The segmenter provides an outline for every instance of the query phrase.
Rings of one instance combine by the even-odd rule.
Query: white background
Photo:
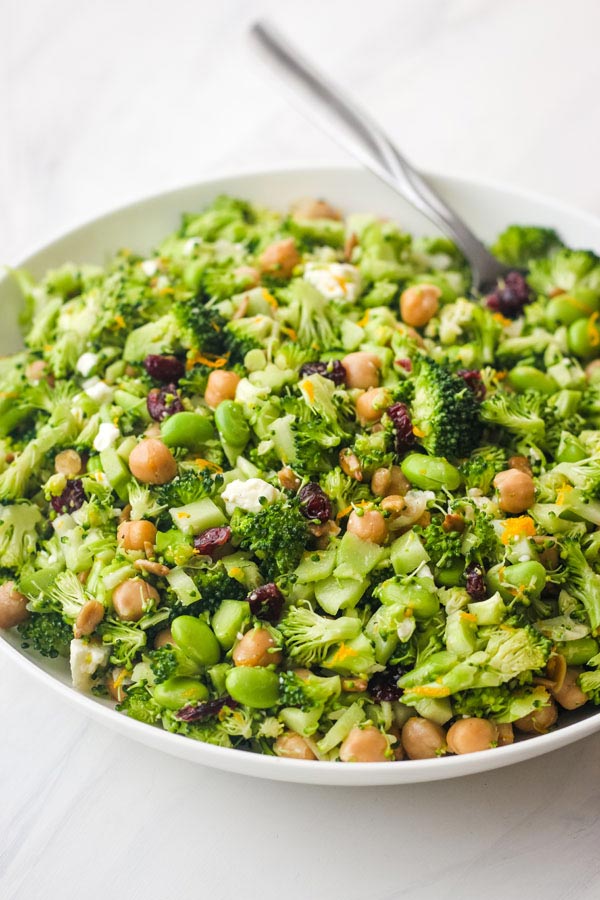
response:
[[[405,151],[423,167],[513,182],[600,213],[599,145],[600,9],[596,0],[304,0],[259,3],[230,0],[86,0],[0,0],[0,259],[13,264],[31,248],[71,226],[130,199],[222,171],[286,162],[343,161],[343,154],[288,108],[254,63],[243,41],[246,24],[258,14],[268,14],[378,117]],[[494,774],[413,787],[348,790],[270,784],[205,770],[139,746],[88,722],[3,659],[0,663],[0,893],[2,900],[137,898],[301,900],[457,900],[490,896],[588,900],[600,896],[600,857],[596,848],[600,807],[600,738]]]

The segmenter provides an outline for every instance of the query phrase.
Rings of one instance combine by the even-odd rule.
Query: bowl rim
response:
[[[37,678],[88,715],[112,729],[154,748],[207,766],[273,780],[337,786],[369,786],[427,782],[448,779],[504,767],[555,750],[582,739],[600,730],[600,711],[554,731],[489,751],[481,751],[461,756],[448,756],[438,759],[393,761],[388,763],[354,763],[351,767],[327,760],[314,765],[309,761],[288,759],[204,743],[131,719],[93,696],[79,692],[42,667],[42,663],[23,653],[0,632],[0,651],[33,677]],[[105,220],[153,203],[237,179],[263,179],[273,175],[316,174],[366,172],[360,166],[345,164],[289,163],[261,168],[250,167],[211,172],[210,177],[169,187],[158,192],[145,194],[88,218],[25,252],[15,267],[26,265],[31,258],[51,250],[54,245],[93,225],[102,225]],[[436,182],[465,190],[472,189],[502,194],[551,208],[560,216],[572,217],[591,228],[600,229],[600,216],[537,192],[512,186],[497,180],[427,170],[424,175]],[[8,276],[8,266],[0,276],[0,283]]]

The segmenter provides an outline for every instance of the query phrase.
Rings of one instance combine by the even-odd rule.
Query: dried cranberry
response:
[[[283,596],[277,586],[273,583],[269,583],[259,586],[247,595],[246,599],[250,606],[252,614],[260,618],[273,623],[279,619],[282,611],[284,600]]]
[[[161,421],[169,416],[182,411],[184,408],[176,387],[173,383],[164,387],[151,389],[148,394],[147,399],[147,408],[150,415],[155,421]]]
[[[407,372],[412,372],[412,363],[411,359],[407,358],[400,358],[395,360],[395,364],[403,369]]]
[[[234,709],[240,704],[229,696],[226,696],[203,702],[194,705],[190,704],[183,707],[176,713],[176,717],[182,721],[189,722],[197,722],[218,715],[224,707]]]
[[[53,497],[50,502],[54,510],[60,514],[74,511],[80,508],[85,501],[85,493],[81,479],[73,479],[68,481],[62,493],[58,496]]]
[[[411,417],[407,407],[403,402],[398,402],[387,408],[386,412],[394,427],[395,435],[395,448],[397,453],[402,453],[414,446],[415,442]]]
[[[173,355],[164,355],[148,354],[142,363],[148,375],[154,379],[164,384],[169,384],[178,382],[185,373],[185,367],[183,362]]]
[[[478,370],[470,370],[462,369],[457,371],[457,375],[463,379],[477,401],[484,401],[486,394],[486,389]]]
[[[316,520],[322,524],[328,521],[332,515],[332,507],[331,502],[318,483],[310,482],[302,487],[297,496],[300,503],[300,511],[307,519]]]
[[[374,674],[368,682],[368,690],[372,697],[377,702],[392,702],[398,700],[402,693],[397,684],[398,680],[405,670],[401,665],[388,666],[384,671]]]
[[[214,559],[220,549],[230,541],[232,532],[230,526],[223,526],[210,528],[206,530],[194,537],[194,548],[200,554],[209,556]]]
[[[509,318],[516,318],[522,314],[523,307],[532,301],[533,297],[529,287],[523,275],[518,272],[509,272],[504,278],[499,280],[495,291],[486,298],[487,307]]]
[[[345,368],[339,360],[332,360],[328,362],[317,361],[305,363],[300,370],[300,376],[305,377],[314,374],[318,374],[334,382],[336,386],[345,385],[347,378],[347,374]]]
[[[486,587],[482,567],[475,563],[471,563],[465,571],[466,577],[466,589],[473,600],[478,601],[485,599],[486,595]]]

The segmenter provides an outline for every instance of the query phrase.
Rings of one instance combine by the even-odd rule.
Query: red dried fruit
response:
[[[52,497],[50,502],[54,510],[59,514],[71,512],[78,509],[82,506],[86,498],[82,482],[79,478],[68,481],[62,493],[58,496]]]
[[[532,301],[533,295],[523,275],[515,271],[508,274],[499,280],[495,291],[486,297],[486,305],[491,309],[508,318],[516,318],[522,314],[523,307]]]
[[[310,482],[302,487],[297,496],[300,504],[300,512],[308,519],[317,521],[322,524],[328,521],[332,515],[332,505],[330,500],[320,486],[320,485],[314,482]]]
[[[383,671],[377,673],[372,676],[368,683],[368,690],[372,697],[377,702],[392,702],[397,701],[400,697],[402,692],[397,683],[401,675],[404,674],[405,669],[400,665],[393,665],[388,667]]]
[[[483,401],[486,395],[486,389],[478,370],[472,370],[460,369],[456,374],[464,380],[467,386],[473,394],[476,400]]]
[[[235,709],[240,704],[229,696],[225,696],[193,705],[191,704],[183,707],[176,713],[176,717],[182,721],[189,722],[196,722],[201,721],[219,714],[223,708]]]
[[[411,417],[407,406],[403,402],[398,402],[387,408],[386,412],[394,427],[395,437],[395,446],[396,452],[400,454],[414,446],[415,442]]]
[[[185,367],[183,362],[173,355],[162,355],[148,354],[142,363],[148,375],[154,379],[164,384],[176,383],[185,375]]]
[[[248,594],[246,599],[250,606],[252,614],[261,619],[274,623],[279,619],[283,608],[284,600],[282,593],[274,583],[268,583],[258,587]]]
[[[300,376],[305,377],[314,374],[318,374],[332,381],[338,386],[346,384],[347,374],[345,368],[339,360],[331,360],[327,362],[318,361],[305,363],[300,370]]]
[[[486,596],[486,587],[482,568],[476,563],[472,563],[465,569],[466,581],[466,590],[474,601],[484,600]]]
[[[150,415],[154,420],[159,422],[172,415],[185,410],[175,384],[170,384],[164,387],[151,389],[148,394],[147,401],[147,408]]]
[[[232,533],[230,526],[222,526],[220,527],[214,527],[206,530],[194,537],[194,547],[197,552],[203,555],[206,555],[214,559],[219,550],[230,541]]]

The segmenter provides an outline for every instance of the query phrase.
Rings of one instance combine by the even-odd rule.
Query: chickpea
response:
[[[558,545],[553,539],[546,536],[535,535],[532,540],[540,548],[538,552],[538,560],[546,569],[552,571],[558,568],[560,561],[560,555]]]
[[[118,585],[113,592],[112,601],[115,612],[120,619],[127,621],[138,621],[151,605],[151,601],[159,601],[159,595],[156,589],[145,581],[139,578],[130,578]]]
[[[177,464],[169,448],[161,441],[155,438],[146,438],[141,441],[133,448],[128,461],[130,470],[134,477],[142,483],[155,484],[164,484],[172,480],[177,473]]]
[[[279,278],[286,279],[290,278],[294,269],[300,262],[301,258],[296,248],[295,243],[293,238],[288,238],[276,242],[266,247],[261,256],[259,262],[262,272]]]
[[[536,709],[526,716],[517,720],[512,724],[519,730],[528,733],[545,733],[557,721],[558,715],[558,710],[555,702],[552,699],[549,705]]]
[[[572,667],[568,667],[566,673],[563,683],[560,689],[551,691],[553,696],[560,706],[568,710],[573,710],[585,705],[588,701],[588,697],[581,689],[577,683],[577,680],[582,671],[582,668]]]
[[[20,624],[28,618],[29,614],[26,605],[28,601],[26,596],[17,591],[14,581],[6,581],[0,587],[0,628],[4,629],[8,629]]]
[[[82,461],[78,452],[72,449],[68,449],[58,453],[55,459],[55,469],[57,473],[67,476],[75,476],[81,473],[82,469]]]
[[[358,240],[357,236],[355,232],[350,232],[346,237],[344,245],[343,254],[344,260],[351,261],[354,249],[358,246]]]
[[[419,328],[427,324],[439,309],[439,299],[442,292],[437,286],[425,283],[412,286],[403,291],[400,300],[400,311],[403,322],[412,327]]]
[[[397,495],[404,496],[410,488],[410,484],[402,472],[399,466],[394,465],[389,468],[379,468],[375,470],[371,480],[371,490],[377,496],[384,497],[390,495]]]
[[[355,510],[350,514],[347,525],[347,530],[355,535],[364,541],[380,544],[384,543],[388,534],[388,526],[387,521],[379,510],[372,509],[365,509],[361,516]]]
[[[364,351],[358,351],[346,355],[342,360],[342,365],[346,372],[346,380],[348,388],[359,388],[365,390],[379,386],[381,361],[376,354]]]
[[[83,606],[77,616],[74,627],[74,634],[75,638],[80,638],[84,636],[92,634],[104,617],[105,611],[104,605],[95,599],[89,599]]]
[[[271,651],[275,646],[275,642],[268,630],[259,627],[255,627],[246,633],[235,647],[232,655],[235,666],[242,666],[263,667],[281,662],[282,656],[281,651]]]
[[[215,409],[223,400],[231,400],[235,399],[236,390],[240,380],[239,375],[232,371],[220,369],[211,372],[208,378],[205,393],[205,400],[207,404],[211,409]]]
[[[496,726],[498,734],[498,746],[504,746],[512,744],[514,741],[514,735],[512,723],[496,723]]]
[[[500,508],[505,512],[516,514],[524,512],[535,502],[535,486],[531,475],[514,468],[497,473],[494,479],[494,485],[498,491]]]
[[[124,550],[144,551],[146,542],[154,546],[156,538],[157,530],[154,524],[145,520],[134,520],[132,521],[125,521],[120,524],[117,531],[117,538]]]
[[[321,199],[303,198],[295,203],[292,208],[291,213],[293,218],[302,220],[313,219],[325,219],[340,220],[341,216],[338,210],[333,207],[325,201]]]
[[[427,719],[415,716],[408,719],[402,729],[402,745],[407,756],[411,759],[428,759],[435,758],[443,754],[446,749],[446,734],[441,726]]]
[[[527,457],[520,455],[515,455],[508,458],[508,469],[512,468],[517,469],[531,476],[532,474],[531,466]]]
[[[159,649],[165,646],[169,645],[173,646],[174,642],[170,628],[166,628],[158,632],[154,639],[153,645],[155,649]]]
[[[34,382],[38,382],[47,377],[48,373],[48,367],[46,362],[42,360],[35,360],[28,364],[25,370],[25,375],[28,381]]]
[[[356,405],[356,409],[359,420],[364,425],[376,422],[380,420],[385,410],[391,404],[391,398],[389,392],[383,388],[371,388],[357,398]]]
[[[273,748],[276,755],[280,757],[307,760],[313,760],[317,758],[308,745],[304,738],[300,734],[293,732],[288,732],[281,735],[276,741]]]
[[[362,729],[355,725],[342,743],[340,749],[340,759],[344,762],[387,762],[389,758],[388,742],[384,734],[374,726],[368,726]]]
[[[348,476],[359,482],[363,481],[363,474],[358,457],[347,448],[343,448],[340,452],[338,457],[341,469]]]
[[[260,283],[260,272],[255,268],[251,266],[239,266],[234,271],[235,277],[248,283],[248,288],[255,287]]]
[[[482,718],[472,717],[457,720],[448,730],[447,737],[448,748],[453,753],[460,755],[489,749],[497,742],[498,734],[496,725],[492,721]]]

